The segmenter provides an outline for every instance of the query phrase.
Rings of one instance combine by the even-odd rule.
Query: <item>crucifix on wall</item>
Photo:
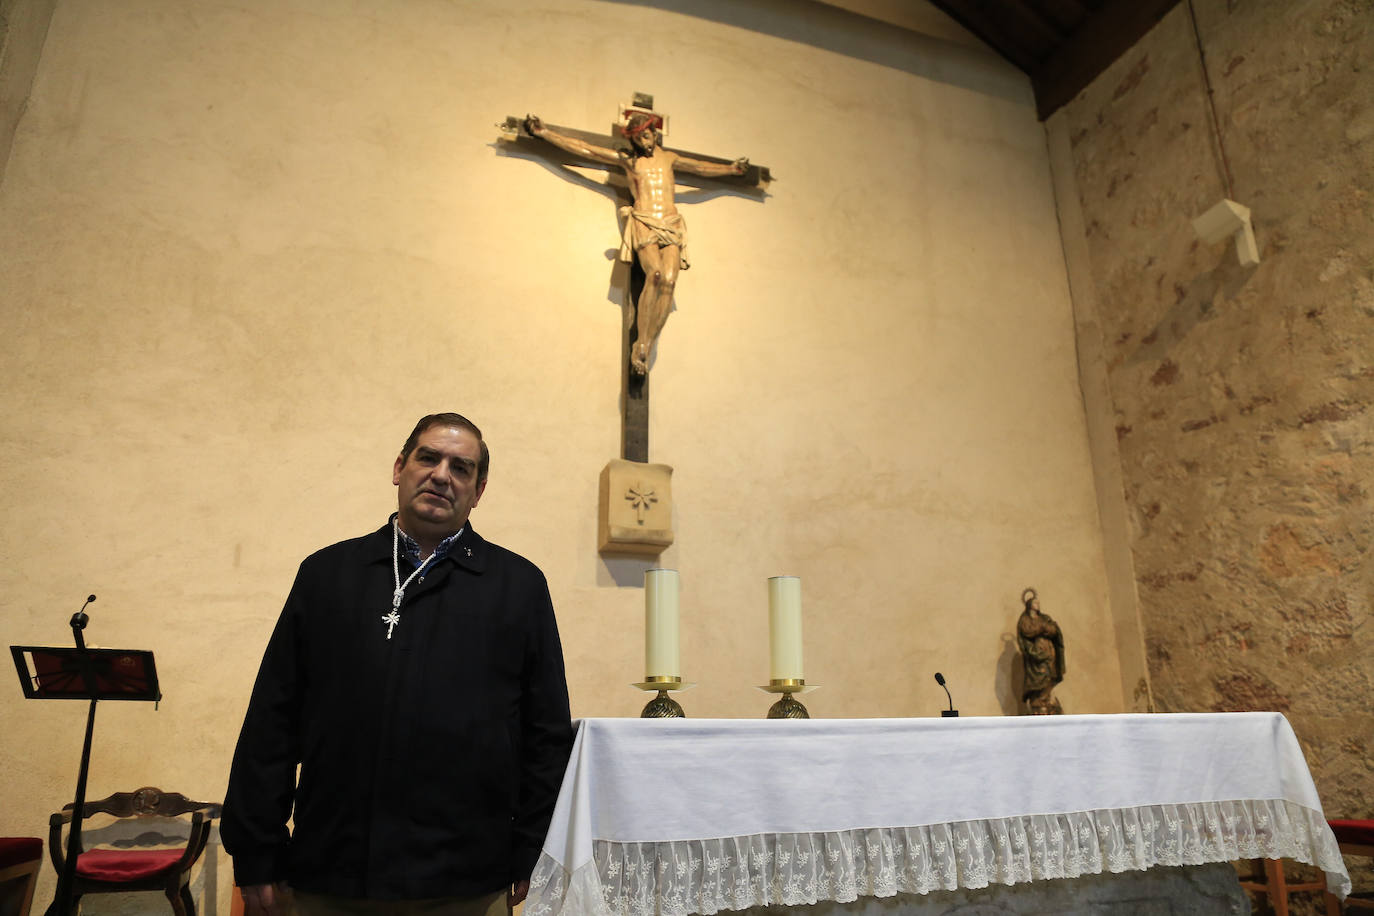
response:
[[[634,318],[626,323],[622,411],[622,459],[644,465],[648,460],[648,375],[654,346],[671,310],[680,271],[689,267],[686,224],[677,206],[675,186],[680,183],[704,187],[721,187],[759,197],[771,178],[767,168],[751,165],[746,157],[730,160],[663,147],[668,119],[653,108],[652,96],[636,92],[633,104],[622,106],[609,136],[548,124],[536,116],[508,117],[502,127],[515,143],[539,141],[540,156],[569,153],[575,165],[596,165],[624,172],[631,203],[618,209],[622,224],[620,258],[632,265],[626,303],[632,303]],[[637,516],[635,528],[644,529],[647,516],[671,512],[665,491],[648,514],[644,499],[633,499]],[[644,552],[658,553],[671,541],[671,532],[660,532]],[[636,480],[631,488],[646,486],[642,480]],[[666,476],[659,484],[666,491]]]

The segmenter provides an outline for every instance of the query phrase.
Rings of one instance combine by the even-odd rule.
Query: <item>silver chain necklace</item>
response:
[[[405,590],[411,583],[424,569],[428,565],[427,561],[420,564],[402,584],[399,574],[399,528],[398,521],[393,518],[393,571],[395,588],[393,594],[392,611],[381,618],[382,622],[388,625],[387,636],[388,641],[392,638],[392,632],[400,620],[399,610],[403,600]]]

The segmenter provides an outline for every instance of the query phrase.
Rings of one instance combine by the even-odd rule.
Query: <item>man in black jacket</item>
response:
[[[235,753],[220,827],[249,916],[285,913],[288,884],[301,914],[368,913],[479,914],[502,911],[523,899],[548,826],[572,741],[561,645],[545,578],[531,562],[476,535],[467,519],[485,489],[490,455],[477,427],[457,413],[422,417],[392,468],[399,510],[379,531],[320,550],[303,562],[264,655]]]

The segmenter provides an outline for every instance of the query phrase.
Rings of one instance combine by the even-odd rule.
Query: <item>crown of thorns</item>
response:
[[[620,129],[626,137],[632,138],[650,128],[661,131],[663,127],[663,121],[661,115],[642,111],[628,111],[626,122]]]

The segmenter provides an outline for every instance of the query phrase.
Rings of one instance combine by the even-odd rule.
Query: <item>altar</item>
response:
[[[1201,866],[1240,859],[1285,857],[1321,867],[1332,891],[1344,897],[1351,885],[1295,736],[1285,718],[1276,712],[1028,717],[800,720],[582,719],[551,825],[525,907],[528,916],[683,916],[757,907],[850,904],[873,907],[886,897],[917,896],[1136,872],[1170,866]]]

